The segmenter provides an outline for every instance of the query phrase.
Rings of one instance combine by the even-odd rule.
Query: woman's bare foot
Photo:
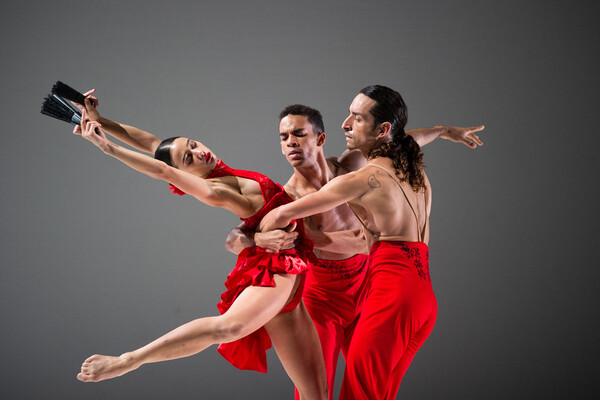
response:
[[[138,368],[140,366],[134,364],[131,358],[126,354],[121,355],[123,356],[118,357],[98,355],[94,355],[85,360],[81,367],[81,372],[77,375],[77,379],[84,382],[96,382],[117,377]]]

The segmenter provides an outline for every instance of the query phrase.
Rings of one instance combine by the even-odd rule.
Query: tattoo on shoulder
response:
[[[377,188],[381,187],[381,183],[379,182],[375,176],[375,174],[372,174],[372,175],[368,177],[368,185],[372,188]]]

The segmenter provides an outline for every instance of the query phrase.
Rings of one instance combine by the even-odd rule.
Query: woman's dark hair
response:
[[[408,182],[415,191],[425,188],[425,181],[423,171],[424,165],[422,159],[423,155],[419,146],[411,136],[406,134],[404,128],[407,122],[407,108],[400,94],[392,89],[379,85],[373,85],[364,88],[359,92],[376,101],[369,111],[374,118],[374,126],[386,122],[391,123],[391,134],[392,140],[381,145],[371,150],[368,154],[368,158],[385,157],[392,159],[394,168],[402,174],[398,178],[403,182]]]
[[[172,137],[164,140],[160,143],[155,152],[154,158],[164,162],[171,167],[175,167],[173,164],[170,151],[172,147],[173,141],[180,137],[179,136],[175,137]]]

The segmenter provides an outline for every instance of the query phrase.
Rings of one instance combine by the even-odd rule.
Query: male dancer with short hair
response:
[[[320,190],[272,211],[264,217],[260,226],[263,231],[287,227],[291,220],[325,212],[344,203],[350,205],[365,228],[376,240],[371,248],[367,276],[368,289],[348,352],[340,399],[349,400],[395,399],[401,381],[415,354],[429,336],[437,315],[437,304],[433,291],[429,274],[428,255],[429,225],[428,221],[431,208],[431,187],[424,171],[420,147],[404,129],[407,119],[406,105],[398,92],[383,86],[375,85],[364,88],[355,98],[349,108],[350,114],[342,125],[347,141],[347,147],[361,152],[369,162],[359,170],[336,177]]]
[[[360,223],[346,204],[321,213],[304,218],[306,233],[315,243],[315,252],[319,260],[319,264],[312,264],[306,279],[303,300],[318,331],[326,367],[330,399],[332,399],[336,368],[340,350],[345,358],[360,314],[365,290],[367,270],[367,256],[368,248]],[[358,150],[348,150],[338,157],[325,157],[323,148],[326,138],[321,114],[318,110],[302,105],[290,105],[280,113],[279,133],[282,152],[295,171],[284,187],[293,199],[298,199],[317,191],[333,178],[359,169],[366,164],[366,157]],[[245,247],[255,244],[274,252],[293,244],[296,234],[278,230],[267,232],[247,232],[242,227],[232,231],[225,246],[235,254]],[[464,144],[473,148],[482,144],[475,132],[482,130],[483,126],[470,128],[438,127],[407,131],[422,147],[439,137]]]

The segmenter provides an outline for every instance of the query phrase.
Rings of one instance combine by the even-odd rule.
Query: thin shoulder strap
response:
[[[364,229],[369,235],[372,239],[373,242],[379,240],[379,235],[374,233],[369,229],[361,218],[349,203],[346,203],[346,204],[354,214]]]
[[[419,230],[420,222],[418,215],[416,211],[416,204],[415,206],[407,195],[398,178],[395,174],[391,172],[386,168],[382,166],[372,163],[367,164],[379,168],[383,170],[391,176],[400,188],[411,209],[416,220],[417,226],[417,234],[419,241],[423,241],[426,227],[427,223],[427,218],[421,232],[420,228]]]

